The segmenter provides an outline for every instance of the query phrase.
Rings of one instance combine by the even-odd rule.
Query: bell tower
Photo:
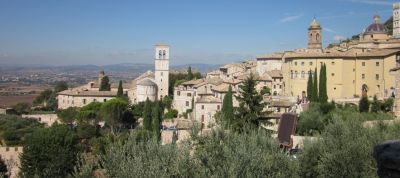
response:
[[[321,27],[316,20],[317,19],[314,19],[311,24],[309,28],[308,29],[308,49],[322,49],[322,29]]]
[[[163,97],[168,95],[169,83],[169,46],[165,44],[156,44],[155,47],[155,82],[157,85],[158,90],[157,95],[158,100],[161,100]]]

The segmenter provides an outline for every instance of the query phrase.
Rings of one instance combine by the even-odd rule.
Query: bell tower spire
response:
[[[155,81],[157,85],[158,90],[157,97],[160,101],[163,97],[168,95],[169,85],[169,46],[165,44],[156,44],[155,47]]]
[[[322,49],[322,29],[320,25],[318,23],[315,18],[314,18],[309,28],[308,29],[308,49]]]

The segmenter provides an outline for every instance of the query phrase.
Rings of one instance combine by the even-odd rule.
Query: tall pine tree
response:
[[[318,82],[317,73],[317,69],[316,67],[313,75],[313,80],[312,99],[313,102],[318,102]]]
[[[187,76],[187,80],[192,80],[193,79],[193,75],[192,71],[191,66],[189,66],[187,71],[188,75]]]
[[[156,139],[159,141],[161,137],[160,132],[160,128],[162,117],[162,110],[160,106],[160,102],[158,101],[156,101],[152,111],[152,125],[154,137]]]
[[[146,130],[151,131],[152,129],[152,104],[148,98],[147,98],[144,106],[143,113],[143,125]]]
[[[240,86],[239,95],[235,97],[239,102],[239,106],[237,109],[237,113],[231,126],[234,131],[241,132],[248,132],[252,130],[258,129],[260,125],[260,121],[266,119],[267,112],[263,111],[265,106],[267,104],[263,102],[263,97],[256,91],[256,87],[257,83],[252,72],[249,77],[244,81],[243,85]],[[271,124],[271,122],[267,121],[267,124]]]
[[[309,73],[307,85],[307,99],[310,101],[312,101],[313,89],[313,83],[312,72],[310,69]]]
[[[117,97],[123,97],[123,93],[122,80],[121,81],[120,79],[117,93]]]
[[[320,70],[319,87],[319,102],[324,103],[326,103],[328,99],[327,92],[327,82],[326,69],[326,65],[324,64],[323,63]]]
[[[108,76],[104,76],[101,80],[101,85],[100,83],[99,91],[110,91],[111,88],[110,85]]]
[[[222,122],[225,128],[229,128],[231,123],[232,123],[233,117],[234,119],[233,104],[232,88],[230,85],[228,91],[225,95],[223,101],[221,112],[221,117],[223,122]]]

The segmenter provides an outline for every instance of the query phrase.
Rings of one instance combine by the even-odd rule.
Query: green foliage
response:
[[[79,111],[75,117],[79,124],[80,123],[89,123],[94,124],[101,120],[100,111],[100,109],[102,105],[102,103],[98,102],[92,102],[87,105],[79,109]]]
[[[319,91],[318,88],[318,83],[317,72],[317,68],[315,68],[315,70],[313,74],[313,85],[312,92],[313,90],[312,95],[312,100],[310,101],[317,102],[318,102],[319,95],[318,92]]]
[[[143,125],[146,130],[151,131],[152,129],[152,109],[153,105],[149,99],[147,97],[145,104],[144,103],[143,116]]]
[[[55,83],[54,92],[57,93],[68,89],[68,85],[66,81],[58,81]]]
[[[161,136],[160,131],[161,127],[162,115],[162,111],[160,107],[160,102],[156,100],[155,105],[152,110],[152,122],[153,134],[155,139],[160,140]]]
[[[39,105],[37,104],[42,104],[47,101],[50,100],[51,96],[52,98],[53,92],[53,91],[49,89],[43,91],[38,95],[40,96],[37,96],[33,102],[34,104]]]
[[[100,109],[100,112],[103,119],[104,117],[105,123],[106,121],[107,126],[109,126],[111,130],[111,132],[114,136],[119,132],[121,131],[123,125],[122,123],[124,114],[126,111],[128,106],[128,102],[122,99],[117,98],[115,99],[109,100],[103,103]]]
[[[178,114],[178,111],[174,109],[170,109],[172,110],[168,110],[166,114],[165,112],[164,119],[172,119],[177,118]]]
[[[7,166],[4,160],[0,157],[0,176],[5,177],[6,177],[6,175],[8,172]]]
[[[97,136],[97,130],[96,126],[94,126],[90,124],[86,123],[82,123],[82,124],[77,125],[76,129],[76,133],[79,139],[89,139],[94,137]]]
[[[111,85],[110,85],[108,76],[104,76],[101,80],[101,85],[100,83],[99,91],[110,91],[111,89]]]
[[[117,94],[117,97],[123,97],[124,96],[123,91],[122,80],[119,81],[119,82]]]
[[[313,83],[312,72],[310,69],[309,74],[309,75],[307,83],[307,99],[310,101],[312,101],[313,97]]]
[[[170,110],[172,107],[173,98],[170,96],[165,96],[162,101],[164,107],[168,110]]]
[[[1,145],[13,146],[16,145],[22,145],[26,142],[27,138],[26,137],[32,133],[35,130],[43,127],[43,125],[37,121],[33,119],[31,119],[21,118],[20,116],[0,115],[0,140],[2,141]]]
[[[255,79],[253,74],[250,74],[249,78],[244,81],[243,85],[239,86],[240,87],[239,94],[236,98],[239,102],[239,107],[237,108],[237,112],[232,123],[232,130],[239,132],[249,132],[247,131],[258,129],[260,125],[260,121],[266,119],[265,117],[267,113],[263,111],[266,104],[263,101],[263,97],[256,91],[256,87],[257,83]]]
[[[384,25],[388,30],[388,34],[392,34],[393,30],[393,16],[392,16],[386,21],[385,21]]]
[[[381,104],[378,100],[376,94],[373,98],[373,102],[371,104],[371,112],[377,113],[378,112],[381,110]]]
[[[269,87],[265,86],[264,86],[260,92],[261,96],[262,95],[270,94],[269,95],[271,94],[271,89]]]
[[[68,124],[72,124],[74,122],[79,110],[78,108],[74,107],[70,107],[68,108],[63,110],[59,110],[57,113],[58,118],[64,123]]]
[[[369,101],[367,96],[362,96],[359,102],[359,111],[362,112],[369,112],[370,102],[371,101]]]
[[[250,134],[237,134],[233,133],[227,134],[220,131],[215,131],[206,136],[199,136],[193,143],[189,142],[184,143],[178,146],[174,144],[166,145],[162,145],[152,139],[145,141],[139,141],[133,132],[124,144],[112,144],[107,150],[104,155],[101,155],[99,164],[103,167],[107,177],[196,177],[272,177],[276,178],[291,177],[298,177],[298,171],[299,165],[289,157],[286,153],[281,151],[276,141],[264,133],[260,132],[253,132]]]
[[[222,126],[222,127],[227,129],[231,127],[230,126],[234,119],[233,100],[232,88],[230,85],[228,91],[225,95],[223,100],[222,107],[219,117],[219,121]]]
[[[65,177],[71,173],[76,162],[77,154],[78,151],[76,145],[78,142],[78,138],[74,132],[67,125],[53,125],[52,127],[43,129],[38,129],[26,140],[21,157],[20,177]]]
[[[323,63],[320,70],[319,87],[319,102],[324,103],[326,103],[328,99],[327,92],[327,80],[326,69],[326,65],[324,64]]]
[[[194,77],[192,71],[191,66],[189,66],[187,72],[187,80],[192,80]]]
[[[31,112],[31,108],[29,104],[27,103],[19,103],[11,107],[15,110],[14,111],[19,115],[24,114],[29,114]]]

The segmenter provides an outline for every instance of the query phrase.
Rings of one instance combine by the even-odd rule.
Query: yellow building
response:
[[[284,87],[283,91],[284,95],[289,96],[302,97],[306,95],[308,75],[314,73],[315,68],[319,79],[319,71],[322,64],[326,64],[327,68],[327,86],[328,98],[333,100],[359,97],[361,93],[361,88],[363,84],[367,85],[369,89],[368,94],[371,97],[375,95],[382,97],[388,96],[390,91],[395,85],[394,77],[389,74],[389,70],[396,66],[396,60],[400,54],[398,49],[381,49],[353,48],[345,51],[331,50],[316,50],[321,46],[321,26],[314,20],[309,28],[308,39],[308,49],[292,52],[285,52],[282,58],[283,62],[282,67],[282,71],[284,82]]]

